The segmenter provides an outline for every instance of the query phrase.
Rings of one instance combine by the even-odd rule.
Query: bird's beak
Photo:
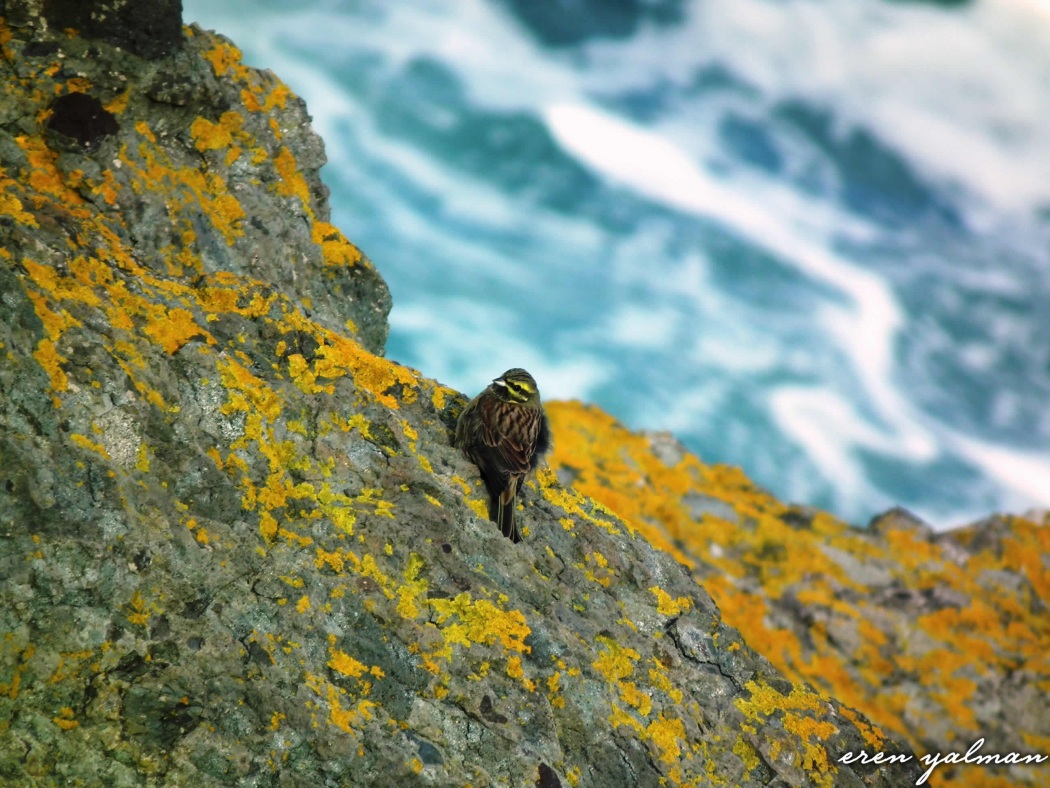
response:
[[[506,387],[506,383],[502,378],[498,378],[491,381],[495,385],[500,386],[505,388]]]

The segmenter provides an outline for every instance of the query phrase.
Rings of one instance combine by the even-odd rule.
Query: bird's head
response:
[[[501,399],[522,404],[537,404],[540,400],[538,389],[535,379],[526,370],[519,368],[513,368],[505,372],[492,382],[491,388]]]

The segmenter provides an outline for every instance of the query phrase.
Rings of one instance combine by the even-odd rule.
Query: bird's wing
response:
[[[483,420],[484,424],[482,437],[484,444],[498,451],[504,461],[503,465],[510,474],[526,474],[531,468],[531,461],[535,450],[536,440],[539,430],[540,411],[524,407],[514,407],[508,416],[514,421],[515,429],[507,431],[515,433],[518,437],[514,438],[507,434],[497,434],[487,426],[495,420],[488,418]],[[498,403],[485,403],[490,408],[498,407]]]

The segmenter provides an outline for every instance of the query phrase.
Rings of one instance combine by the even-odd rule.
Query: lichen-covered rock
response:
[[[654,786],[662,784],[898,785],[918,777],[917,763],[841,766],[842,754],[872,748],[907,755],[856,713],[781,674],[723,623],[714,602],[673,555],[652,547],[635,525],[562,484],[547,470],[523,491],[525,543],[513,546],[488,522],[477,472],[448,442],[463,397],[380,356],[388,296],[373,268],[329,224],[317,170],[324,158],[301,105],[274,77],[243,68],[231,44],[195,28],[167,60],[147,63],[104,42],[0,24],[1,76],[10,88],[0,101],[0,573],[0,783],[20,785],[371,785]]]
[[[304,103],[271,74],[243,67],[239,52],[228,41],[195,28],[186,30],[184,46],[163,60],[146,61],[108,44],[33,27],[12,28],[0,27],[4,92],[0,97],[0,176],[21,186],[9,189],[7,219],[0,236],[8,250],[33,240],[51,252],[39,255],[42,264],[64,259],[88,267],[120,250],[146,275],[142,285],[166,291],[164,309],[142,316],[161,348],[189,340],[191,314],[203,325],[208,321],[207,287],[230,273],[265,285],[265,290],[283,294],[323,326],[353,336],[372,352],[383,352],[390,301],[386,286],[369,261],[330,224],[326,190],[317,173],[326,160],[321,140],[311,131]],[[71,229],[89,226],[92,232],[80,239]],[[195,304],[183,291],[203,295]]]
[[[637,526],[650,542],[674,554],[713,595],[728,623],[739,629],[749,643],[795,682],[805,682],[857,709],[920,754],[965,754],[978,739],[986,740],[979,754],[1050,755],[1050,713],[1046,703],[1050,674],[1050,514],[992,518],[961,529],[938,534],[903,510],[890,511],[866,529],[851,528],[825,513],[786,505],[756,487],[736,468],[704,465],[668,435],[631,433],[599,410],[574,403],[557,403],[547,408],[558,440],[551,463],[561,477]],[[1046,785],[1047,764],[1008,765],[942,764],[932,773],[931,785]]]

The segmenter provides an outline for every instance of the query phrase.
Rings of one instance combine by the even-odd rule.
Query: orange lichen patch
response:
[[[901,565],[909,570],[917,570],[927,564],[937,564],[943,560],[943,556],[938,548],[927,540],[918,538],[912,531],[901,529],[892,529],[886,533],[886,540],[889,544],[893,558]]]
[[[426,564],[416,552],[409,555],[408,565],[403,574],[405,583],[397,589],[398,600],[397,611],[403,618],[414,619],[419,616],[420,610],[417,602],[423,600],[428,589],[428,582],[418,576]]]
[[[204,278],[197,292],[203,310],[210,314],[235,314],[250,318],[257,318],[269,314],[273,306],[278,301],[278,295],[260,283],[246,282],[244,278],[228,272],[219,272]]]
[[[105,110],[113,114],[118,115],[124,112],[126,108],[133,91],[133,89],[129,87],[104,105]]]
[[[610,682],[619,681],[632,675],[634,671],[634,664],[641,658],[639,652],[628,647],[622,647],[610,638],[599,636],[595,641],[604,648],[603,653],[592,663],[592,667]]]
[[[0,167],[0,215],[9,217],[16,222],[34,228],[39,227],[35,217],[24,209],[23,201],[13,193],[17,185],[16,181],[7,177],[4,169]]]
[[[626,430],[610,416],[599,409],[576,402],[564,403],[557,402],[546,405],[553,433],[558,436],[550,460],[551,468],[568,467],[575,473],[574,487],[581,493],[598,501],[638,531],[653,545],[669,553],[681,562],[691,565],[689,558],[676,546],[675,541],[688,520],[673,508],[663,506],[658,502],[681,497],[696,482],[696,478],[684,469],[682,474],[667,474],[667,469],[652,453],[647,439]],[[648,489],[653,495],[637,495],[638,490]]]
[[[755,769],[761,764],[761,760],[757,752],[751,744],[742,736],[738,736],[731,751],[740,758],[747,773],[749,773]]]
[[[583,570],[586,578],[590,581],[606,587],[610,586],[616,576],[614,571],[609,566],[609,561],[600,553],[596,552],[585,555],[585,562],[581,564],[576,564],[576,567]]]
[[[275,108],[285,108],[288,99],[294,95],[284,84],[279,84],[266,94],[265,98],[261,101],[256,93],[246,89],[241,91],[241,97],[247,109],[254,112],[267,112]]]
[[[1045,604],[1050,605],[1050,521],[1040,525],[1021,517],[1010,517],[1006,519],[1010,523],[1015,537],[1003,539],[1001,561],[1003,565],[1013,567],[1023,572],[1031,584],[1038,598]]]
[[[273,421],[281,412],[280,399],[272,389],[240,363],[233,358],[221,358],[216,365],[224,386],[230,394],[229,400],[222,408],[223,413],[243,412],[258,418],[250,431],[254,433],[259,426],[259,420]]]
[[[666,616],[678,616],[692,608],[692,600],[686,597],[672,598],[668,593],[658,586],[653,586],[648,590],[655,595],[657,599],[657,612]]]
[[[667,764],[679,764],[686,755],[683,748],[689,740],[682,719],[667,716],[665,711],[658,711],[654,719],[653,691],[638,686],[637,682],[626,680],[634,676],[635,668],[641,657],[637,650],[622,646],[610,638],[599,635],[596,641],[603,650],[591,664],[592,668],[616,688],[619,698],[626,706],[614,701],[610,703],[609,724],[614,727],[628,727],[641,739],[653,747],[655,757]],[[682,692],[673,686],[666,672],[657,662],[658,669],[648,671],[656,686],[677,703],[681,702]],[[671,773],[680,775],[680,766],[675,766]],[[681,783],[682,779],[676,778],[674,782]]]
[[[195,337],[202,336],[211,344],[216,344],[211,335],[196,323],[192,314],[187,310],[179,308],[165,310],[164,318],[148,323],[143,330],[145,334],[162,347],[166,353],[173,354]]]
[[[47,300],[30,294],[37,312],[43,323],[48,335],[52,339],[57,339],[69,328],[81,325],[79,321],[71,317],[66,310],[57,308],[57,302],[70,302],[81,303],[97,307],[103,302],[95,290],[95,283],[92,279],[92,271],[86,270],[86,258],[78,257],[68,263],[68,268],[71,275],[61,275],[52,267],[40,264],[25,257],[22,263],[31,280],[41,292],[47,295]]]
[[[339,229],[326,222],[315,221],[311,231],[313,241],[321,246],[323,262],[330,267],[351,267],[361,262],[362,255],[359,249],[345,238]]]
[[[800,765],[817,785],[831,786],[836,769],[829,761],[827,752],[821,742],[838,732],[838,727],[822,718],[828,715],[829,703],[800,685],[794,686],[790,694],[785,696],[771,686],[751,680],[744,687],[750,694],[749,699],[738,698],[735,703],[748,719],[763,725],[772,717],[781,714],[784,728],[800,738],[802,745],[802,759]]]
[[[190,133],[199,151],[215,150],[233,145],[234,135],[243,128],[244,118],[240,113],[230,110],[221,115],[218,122],[214,122],[202,117],[197,117],[190,127]]]
[[[68,388],[68,379],[61,365],[68,360],[58,353],[53,342],[48,339],[42,339],[38,344],[37,350],[33,354],[34,358],[47,373],[50,379],[52,392],[65,392]]]
[[[435,410],[440,411],[445,408],[447,397],[456,395],[455,390],[435,382],[433,385],[433,391],[431,397],[432,404]]]
[[[551,503],[561,508],[569,514],[607,531],[614,536],[623,532],[617,527],[616,515],[599,502],[588,498],[574,488],[565,488],[559,483],[555,474],[549,468],[541,468],[535,475],[543,496]],[[625,523],[630,531],[630,524]],[[488,516],[483,511],[482,516]]]
[[[66,82],[65,87],[67,93],[86,93],[91,90],[92,84],[86,77],[81,77],[77,76],[70,79]]]
[[[107,169],[102,172],[102,181],[94,185],[92,188],[93,193],[101,196],[108,205],[112,206],[116,205],[121,187],[116,181],[115,176],[111,169]]]
[[[282,181],[278,186],[278,193],[287,196],[295,196],[299,198],[303,207],[311,218],[313,217],[308,186],[301,172],[291,151],[286,147],[282,147],[278,155],[274,157],[273,163]]]
[[[683,691],[672,683],[665,666],[658,659],[652,659],[651,663],[653,666],[648,672],[650,683],[653,687],[663,692],[676,704],[680,704],[684,696]]]
[[[70,707],[62,707],[59,712],[58,716],[54,717],[52,721],[60,728],[67,731],[76,727],[80,724],[75,718],[75,711]]]
[[[474,644],[490,645],[498,643],[508,652],[527,653],[531,650],[523,641],[531,632],[523,614],[517,610],[504,610],[485,599],[473,599],[470,593],[464,591],[452,599],[428,599],[427,603],[436,614],[435,622],[441,631],[446,643],[469,647]]]
[[[352,535],[357,516],[354,507],[355,499],[340,493],[335,493],[327,482],[322,484],[321,489],[317,496],[320,511],[327,516],[338,529],[347,535]]]
[[[196,168],[175,166],[166,152],[146,125],[142,123],[136,127],[144,139],[133,152],[125,145],[119,155],[119,159],[132,175],[132,187],[137,193],[158,192],[170,194],[169,209],[177,216],[188,208],[202,211],[231,246],[243,233],[242,223],[246,216],[239,202],[229,191],[226,183],[218,175]],[[199,139],[214,141],[216,133]]]
[[[520,656],[511,656],[507,662],[506,673],[509,677],[524,681],[526,687],[530,692],[534,690],[535,684],[530,680],[524,678],[524,670]]]
[[[81,447],[97,453],[106,460],[112,459],[105,448],[99,444],[92,441],[84,435],[78,434],[70,434],[70,441]]]
[[[675,763],[682,755],[681,746],[686,740],[684,724],[680,719],[668,718],[661,712],[655,720],[649,724],[646,730],[647,738],[655,744],[660,751],[660,760],[666,763]]]
[[[36,652],[36,647],[31,643],[27,644],[19,651],[15,643],[15,637],[13,633],[4,633],[3,638],[0,642],[0,655],[4,656],[6,661],[17,661],[9,681],[0,682],[0,694],[5,696],[12,700],[16,700],[19,695],[23,675],[27,669]]]
[[[652,702],[649,694],[639,689],[635,682],[619,681],[618,688],[621,698],[631,706],[635,708],[639,714],[645,717],[650,716],[652,709]]]
[[[80,219],[87,218],[91,213],[84,208],[84,199],[67,184],[66,176],[56,167],[58,155],[49,148],[43,138],[39,136],[20,135],[14,139],[28,159],[29,165],[27,181],[30,188],[39,194],[29,194],[30,200],[38,207],[43,206],[49,197],[66,210],[71,217]]]
[[[79,675],[83,665],[87,660],[94,656],[96,652],[91,650],[60,653],[58,663],[48,681],[52,685],[57,684]]]
[[[304,385],[310,386],[309,380],[320,378],[336,378],[348,375],[352,378],[356,387],[371,394],[376,401],[389,408],[397,409],[401,401],[412,402],[418,398],[420,382],[410,369],[369,353],[356,342],[346,337],[326,331],[298,316],[286,315],[284,323],[289,331],[305,329],[312,330],[325,341],[317,348],[311,367],[301,366],[297,368],[300,377],[308,371],[313,378],[306,378]]]
[[[469,507],[479,519],[488,519],[488,508],[485,502],[478,498],[469,498],[465,500]]]
[[[848,707],[844,706],[839,709],[843,715],[855,725],[867,744],[873,751],[878,752],[883,751],[885,742],[884,736],[880,730],[872,725]]]
[[[326,722],[346,733],[357,735],[360,726],[374,717],[374,710],[378,708],[378,704],[365,698],[360,699],[348,706],[343,706],[343,699],[347,697],[346,690],[336,686],[322,677],[307,673],[304,678],[305,686],[316,694],[320,702],[328,707],[328,716]]]
[[[383,671],[377,666],[370,667],[337,649],[331,649],[331,659],[327,662],[328,666],[345,677],[359,678],[367,674],[380,678],[384,675]]]
[[[136,590],[128,604],[132,612],[127,614],[127,618],[130,623],[142,626],[146,626],[152,614],[140,592]]]
[[[230,75],[237,79],[247,82],[251,80],[251,71],[242,64],[242,53],[237,47],[227,42],[216,40],[216,44],[209,50],[203,53],[203,58],[210,63],[215,74],[220,77]]]

